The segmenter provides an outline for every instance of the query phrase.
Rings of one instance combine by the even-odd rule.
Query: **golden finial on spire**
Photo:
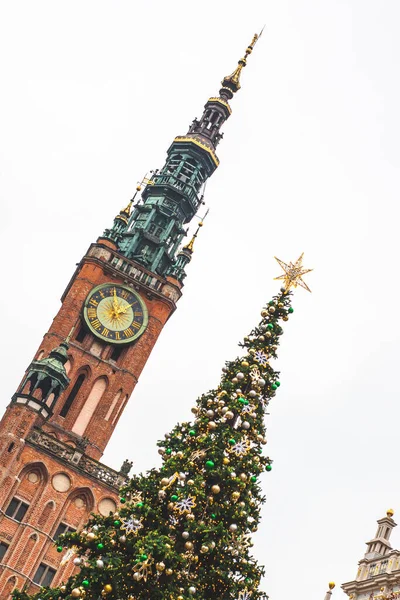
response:
[[[191,239],[187,245],[182,248],[192,253],[194,248],[194,243],[200,229],[204,224],[204,221],[208,214],[209,210],[208,208],[207,210],[204,216],[203,216],[198,224],[197,230],[196,230]]]
[[[297,288],[295,287],[300,286],[310,292],[312,292],[304,281],[301,277],[307,273],[312,271],[312,269],[304,269],[302,263],[304,253],[302,253],[295,263],[290,262],[288,265],[276,257],[274,257],[284,271],[284,274],[274,278],[276,280],[284,280],[285,291],[287,291],[292,287]]]
[[[240,77],[242,69],[246,66],[247,62],[247,58],[252,52],[256,43],[261,36],[264,28],[263,28],[259,34],[255,34],[251,42],[247,48],[244,57],[238,61],[238,65],[234,72],[230,75],[223,78],[222,84],[223,88],[220,92],[221,94],[225,93],[228,97],[228,98],[232,98],[234,93],[236,93],[240,88]]]

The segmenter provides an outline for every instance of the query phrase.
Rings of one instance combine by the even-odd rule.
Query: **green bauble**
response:
[[[178,500],[178,496],[174,494],[174,495],[171,496],[171,500],[175,502],[176,501]]]
[[[235,445],[236,442],[235,439],[231,438],[230,440],[229,438],[229,444],[231,445]]]
[[[57,548],[57,552],[61,553],[63,551],[63,547],[62,546],[58,546]]]
[[[196,435],[196,431],[194,430],[190,430],[189,433],[190,436],[194,436]]]
[[[275,383],[277,387],[280,387],[281,383],[280,381],[276,381]]]
[[[253,475],[251,478],[251,482],[253,482],[253,483],[257,481],[257,477]]]
[[[119,527],[121,523],[119,520],[115,520],[114,522],[114,526],[117,527]]]
[[[90,584],[90,582],[86,579],[82,581],[81,585],[86,588],[88,588]]]
[[[271,464],[267,464],[266,467],[266,471],[270,472],[272,470],[272,466]]]
[[[212,470],[214,468],[215,464],[212,460],[207,460],[209,461],[206,461],[205,465],[208,470]]]
[[[100,542],[100,543],[97,544],[97,548],[100,550],[102,550],[104,548],[104,544]]]
[[[278,387],[275,383],[271,385],[271,389],[274,390],[276,390]]]
[[[270,330],[274,329],[273,328],[273,324],[272,323],[268,323],[267,328]]]
[[[141,560],[143,561],[147,560],[148,556],[146,554],[142,554],[140,557]]]
[[[293,313],[294,311],[295,310],[291,307],[289,307],[288,311],[289,313]]]
[[[126,502],[126,498],[122,497],[120,499],[120,503],[124,504]]]
[[[141,508],[142,508],[144,504],[142,503],[144,502],[138,502],[136,505],[136,507],[140,509]]]
[[[169,455],[172,453],[172,450],[169,448],[166,449],[166,454]]]

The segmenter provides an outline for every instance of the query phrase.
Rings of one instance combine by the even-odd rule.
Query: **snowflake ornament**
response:
[[[198,450],[192,453],[190,457],[190,460],[194,462],[194,461],[199,460],[204,458],[206,454],[206,450],[209,450],[207,449],[205,450]]]
[[[179,520],[175,515],[171,515],[170,514],[169,519],[170,526],[175,527],[178,525],[179,525]]]
[[[250,372],[250,376],[253,386],[257,387],[262,377],[258,368],[258,367],[253,366],[255,367],[252,367]]]
[[[195,500],[197,499],[193,496],[188,496],[188,497],[180,500],[175,503],[175,505],[174,509],[177,510],[180,515],[191,513],[192,509],[196,506]]]
[[[239,592],[238,599],[239,600],[250,600],[251,598],[252,592],[247,590],[247,588],[244,590]]]
[[[229,448],[229,452],[236,455],[238,457],[245,456],[249,451],[251,447],[251,443],[247,436],[244,436],[244,437]]]
[[[122,519],[122,524],[120,529],[125,531],[128,536],[130,534],[137,535],[140,529],[143,528],[142,519],[136,519],[133,514],[132,516],[131,514],[130,519]]]
[[[134,492],[134,494],[130,496],[130,499],[131,503],[136,504],[140,502],[143,502],[143,492]]]
[[[241,409],[242,414],[246,414],[253,413],[256,409],[254,405],[249,404],[247,405],[243,405]]]
[[[254,355],[255,361],[256,359],[259,363],[261,365],[265,367],[267,365],[268,359],[267,355],[264,352],[260,351],[256,351]]]
[[[154,560],[150,554],[147,559],[143,561],[136,564],[133,570],[134,572],[139,574],[140,578],[147,582],[147,580],[148,576],[152,574],[152,566],[154,562]]]

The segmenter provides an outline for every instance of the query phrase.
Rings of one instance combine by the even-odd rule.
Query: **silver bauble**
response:
[[[255,390],[250,390],[249,392],[249,396],[252,398],[256,397],[257,393]]]
[[[232,523],[229,527],[229,531],[234,532],[236,532],[238,527],[237,526],[236,524]]]
[[[247,430],[250,428],[250,423],[248,421],[244,421],[241,426],[243,428]]]
[[[206,413],[209,418],[212,418],[214,415],[214,411],[210,409],[206,411]]]
[[[73,563],[75,566],[79,566],[82,562],[82,559],[78,557],[73,559]]]
[[[96,566],[101,569],[104,568],[104,564],[103,560],[99,559],[96,562]]]
[[[236,374],[237,379],[242,380],[243,380],[245,376],[244,375],[242,372],[240,372]]]
[[[182,534],[182,538],[186,540],[187,539],[189,538],[189,532],[185,531]]]
[[[194,586],[190,586],[188,590],[189,594],[194,595],[196,592],[196,588]]]

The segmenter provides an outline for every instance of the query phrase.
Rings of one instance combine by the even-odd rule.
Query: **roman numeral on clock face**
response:
[[[93,327],[97,330],[101,328],[102,326],[99,320],[97,319],[95,319],[95,320],[91,322],[92,327]]]

